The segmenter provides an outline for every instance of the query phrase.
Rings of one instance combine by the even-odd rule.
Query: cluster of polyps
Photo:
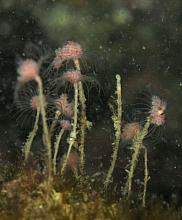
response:
[[[44,83],[42,78],[40,77],[41,63],[37,62],[32,59],[26,59],[20,62],[17,70],[18,74],[18,83],[17,90],[22,90],[22,85],[27,86],[32,83],[33,80],[36,84],[36,89],[38,92],[38,94],[29,98],[29,107],[35,112],[37,112],[34,126],[32,132],[30,133],[24,146],[25,160],[26,161],[29,155],[32,143],[38,129],[39,115],[43,116],[42,117],[43,131],[44,143],[47,147],[48,163],[47,165],[48,169],[48,176],[51,178],[53,166],[55,171],[56,162],[58,150],[60,142],[62,135],[65,130],[70,131],[70,138],[73,142],[69,141],[69,147],[75,144],[76,138],[77,128],[78,114],[78,110],[79,100],[80,102],[81,110],[84,105],[84,94],[82,89],[82,84],[77,85],[83,80],[83,76],[81,73],[79,65],[79,60],[83,53],[81,46],[77,43],[72,41],[68,41],[63,47],[56,50],[55,58],[52,63],[53,69],[60,69],[64,65],[64,61],[68,60],[72,60],[76,64],[75,69],[71,69],[63,73],[57,80],[62,80],[74,85],[75,94],[72,102],[68,102],[68,95],[64,93],[62,94],[53,102],[56,108],[55,117],[52,122],[50,129],[47,122],[47,111],[46,107],[47,97],[43,92],[49,90],[49,88],[43,88]],[[56,136],[56,140],[54,141],[54,149],[52,149],[52,140],[55,136],[53,135],[55,131],[55,126],[59,123],[60,129],[60,133]],[[69,151],[66,158],[66,163],[69,163],[69,155],[72,151]],[[18,104],[18,99],[20,99],[18,91],[15,100]],[[52,151],[54,154],[54,161],[52,166]],[[73,123],[70,121],[73,120]],[[81,115],[83,116],[83,112]],[[83,126],[82,131],[83,133]]]
[[[87,76],[81,74],[79,61],[83,53],[81,46],[77,43],[70,41],[68,41],[66,45],[56,51],[56,56],[52,63],[54,68],[57,69],[61,68],[64,61],[68,60],[72,60],[74,64],[75,68],[76,69],[71,69],[63,73],[63,75],[59,77],[58,81],[59,80],[70,83],[74,88],[74,110],[70,112],[70,108],[71,104],[67,103],[67,102],[63,95],[56,101],[57,108],[62,111],[66,114],[69,115],[73,113],[73,124],[68,143],[69,144],[68,151],[62,166],[61,173],[63,174],[68,162],[69,162],[69,155],[71,154],[72,148],[72,147],[77,142],[78,114],[78,107],[80,104],[80,121],[79,119],[80,125],[79,124],[80,130],[80,155],[81,159],[80,160],[81,162],[80,169],[83,174],[84,158],[84,143],[86,126],[87,122],[86,115],[86,108],[85,101],[86,101],[83,88],[82,82],[86,77]]]

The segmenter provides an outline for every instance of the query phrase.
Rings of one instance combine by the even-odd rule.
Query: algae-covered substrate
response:
[[[78,219],[76,220],[85,219],[118,219],[128,220],[132,219],[155,220],[153,219],[159,220],[166,219],[164,220],[182,219],[182,214],[181,210],[174,207],[167,207],[161,202],[157,201],[149,202],[147,207],[143,209],[140,205],[128,204],[125,200],[121,199],[118,201],[111,201],[102,193],[93,189],[88,180],[81,186],[73,180],[70,182],[65,182],[59,178],[55,179],[52,188],[48,190],[47,184],[41,175],[33,171],[30,175],[22,175],[8,183],[6,183],[1,192],[0,215],[0,219],[44,219],[48,220],[57,219]]]

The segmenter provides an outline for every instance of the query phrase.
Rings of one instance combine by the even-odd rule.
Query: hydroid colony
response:
[[[91,78],[83,74],[80,64],[80,60],[83,55],[83,51],[80,45],[76,42],[68,41],[63,47],[56,50],[55,56],[51,64],[52,71],[57,73],[50,77],[50,81],[57,86],[61,82],[62,85],[69,85],[73,91],[72,98],[66,93],[57,94],[57,98],[53,100],[54,108],[54,113],[51,122],[48,119],[49,112],[48,111],[49,99],[46,92],[49,91],[49,84],[44,83],[44,73],[41,68],[41,63],[35,61],[31,59],[27,59],[21,62],[18,68],[19,75],[15,95],[15,100],[18,108],[19,98],[22,87],[28,86],[33,81],[36,83],[37,95],[30,97],[29,103],[31,107],[36,113],[34,125],[23,147],[24,157],[26,164],[29,157],[32,145],[37,132],[41,121],[42,125],[42,141],[46,148],[46,156],[45,167],[47,171],[47,180],[51,188],[53,176],[60,175],[64,175],[67,166],[71,166],[73,173],[78,181],[83,181],[87,174],[85,169],[86,165],[85,153],[85,136],[90,124],[87,119],[87,109],[83,83]],[[143,146],[144,140],[148,133],[152,124],[159,126],[163,125],[165,121],[165,115],[166,103],[156,96],[152,96],[150,108],[144,125],[139,121],[134,121],[122,126],[122,115],[123,111],[122,102],[122,83],[120,75],[116,75],[116,102],[110,106],[112,113],[112,118],[114,126],[115,135],[112,147],[113,152],[111,158],[111,162],[103,183],[105,191],[108,190],[108,186],[112,181],[113,172],[115,167],[118,156],[119,148],[122,148],[122,142],[130,142],[132,146],[132,155],[126,170],[126,183],[123,182],[123,197],[129,200],[132,190],[132,183],[139,156],[144,148],[144,184],[142,204],[145,206],[147,187],[147,183],[149,179],[147,152],[147,148]],[[61,158],[61,164],[59,160],[59,151],[62,146],[66,144],[66,152]],[[72,65],[66,71],[62,71],[67,63]],[[63,135],[67,135],[67,143],[63,142]],[[61,171],[57,170],[59,162],[61,165]],[[57,126],[59,130],[57,133]]]

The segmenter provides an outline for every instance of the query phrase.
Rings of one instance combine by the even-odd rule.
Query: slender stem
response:
[[[106,190],[111,180],[112,174],[113,173],[117,158],[121,136],[121,129],[122,111],[122,101],[121,84],[121,79],[120,75],[116,75],[117,83],[117,88],[116,92],[117,96],[117,115],[114,114],[112,118],[113,118],[114,125],[115,131],[115,140],[113,148],[112,160],[111,165],[108,171],[104,185],[104,186]]]
[[[56,138],[56,141],[54,145],[54,150],[53,165],[53,170],[55,176],[56,174],[56,161],[59,148],[60,141],[64,132],[64,131],[63,127],[60,132]]]
[[[86,103],[85,105],[86,100],[85,96],[82,82],[81,81],[78,83],[79,93],[79,99],[81,107],[81,117],[80,124],[81,122],[80,129],[80,144],[79,148],[80,152],[80,171],[82,175],[84,175],[85,159],[85,154],[84,150],[85,146],[85,132],[87,125],[86,108]],[[80,64],[78,59],[75,59],[74,62],[75,66],[77,71],[80,71]]]
[[[79,148],[80,152],[80,171],[82,175],[84,175],[85,159],[85,154],[84,150],[85,146],[85,132],[87,125],[86,108],[85,101],[86,103],[86,101],[83,88],[82,82],[79,82],[79,96],[81,107],[81,117],[80,124],[81,122],[80,129],[80,144]]]
[[[38,108],[36,114],[36,116],[34,126],[32,131],[30,132],[25,144],[24,144],[23,148],[24,150],[25,162],[26,162],[29,156],[32,143],[34,138],[36,134],[38,129],[38,125],[40,113],[40,108]]]
[[[43,129],[45,141],[45,143],[47,147],[48,166],[48,180],[49,184],[51,182],[52,174],[52,164],[51,159],[52,161],[51,146],[51,142],[49,136],[49,132],[47,122],[45,107],[45,104],[43,92],[43,87],[41,78],[38,75],[36,78],[36,82],[38,83],[39,91],[40,106],[42,118],[43,125]]]
[[[70,152],[71,154],[72,147],[74,144],[76,140],[77,134],[77,129],[78,113],[78,83],[75,83],[74,86],[74,92],[75,90],[74,99],[74,113],[73,124],[73,128],[70,134],[69,143],[68,141],[69,145],[68,150],[65,160],[63,161],[63,165],[61,171],[61,175],[63,175],[66,167],[67,166],[67,162],[69,158]]]
[[[86,100],[85,96],[82,82],[80,81],[78,84],[79,94],[79,98],[81,106],[81,118],[80,123],[81,121],[80,130],[80,144],[79,148],[80,152],[80,171],[82,175],[84,175],[85,159],[85,151],[84,153],[85,147],[85,131],[87,127],[87,123],[86,108],[86,103],[85,105]],[[75,67],[77,71],[80,71],[80,63],[78,59],[75,59],[74,61]]]
[[[142,144],[138,143],[139,144],[135,144],[134,149],[134,153],[132,154],[132,158],[131,163],[130,170],[128,174],[128,177],[124,193],[125,194],[127,195],[127,198],[129,198],[131,193],[131,189],[133,176],[136,166],[138,158],[138,156],[142,146]]]
[[[146,199],[147,185],[149,178],[150,180],[148,169],[148,162],[147,153],[147,149],[148,148],[144,147],[144,163],[145,167],[144,174],[144,186],[143,193],[142,202],[142,206],[145,207],[146,205]]]

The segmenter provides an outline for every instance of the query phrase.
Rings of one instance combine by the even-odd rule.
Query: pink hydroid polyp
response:
[[[63,114],[68,117],[72,117],[73,113],[73,107],[72,102],[71,104],[68,100],[68,98],[66,94],[62,94],[57,100],[56,98],[55,105],[56,103],[56,108]]]
[[[63,128],[65,130],[71,130],[71,124],[69,120],[61,120],[60,122],[61,128]]]
[[[65,45],[65,46],[62,47],[60,51],[59,49],[57,52],[57,56],[58,54],[60,58],[61,57],[63,60],[72,59],[79,59],[82,55],[83,52],[81,46],[77,43],[72,41],[68,41]]]
[[[22,82],[27,82],[33,80],[35,80],[39,72],[39,64],[35,61],[31,59],[27,59],[23,61],[22,61],[19,66],[17,71],[19,75],[18,80]]]
[[[74,71],[68,71],[64,73],[63,74],[63,78],[64,80],[69,82],[73,84],[76,83],[80,82],[82,79],[82,75],[80,71],[72,70]]]
[[[40,108],[40,103],[39,96],[33,96],[30,101],[30,103],[32,110],[38,110],[36,109]]]
[[[77,43],[72,41],[68,41],[63,47],[56,50],[56,56],[53,61],[53,67],[57,69],[61,67],[62,62],[66,61],[64,60],[76,59],[80,59],[83,53],[81,46]]]
[[[158,126],[163,125],[165,122],[165,113],[164,115],[166,108],[167,104],[158,97],[157,96],[153,96],[152,98],[152,102],[151,109],[149,113],[150,113],[151,121],[152,123],[157,125]]]
[[[128,123],[124,126],[123,131],[121,135],[123,141],[130,141],[138,134],[139,134],[142,128],[140,124],[137,122],[130,122],[132,123]]]

